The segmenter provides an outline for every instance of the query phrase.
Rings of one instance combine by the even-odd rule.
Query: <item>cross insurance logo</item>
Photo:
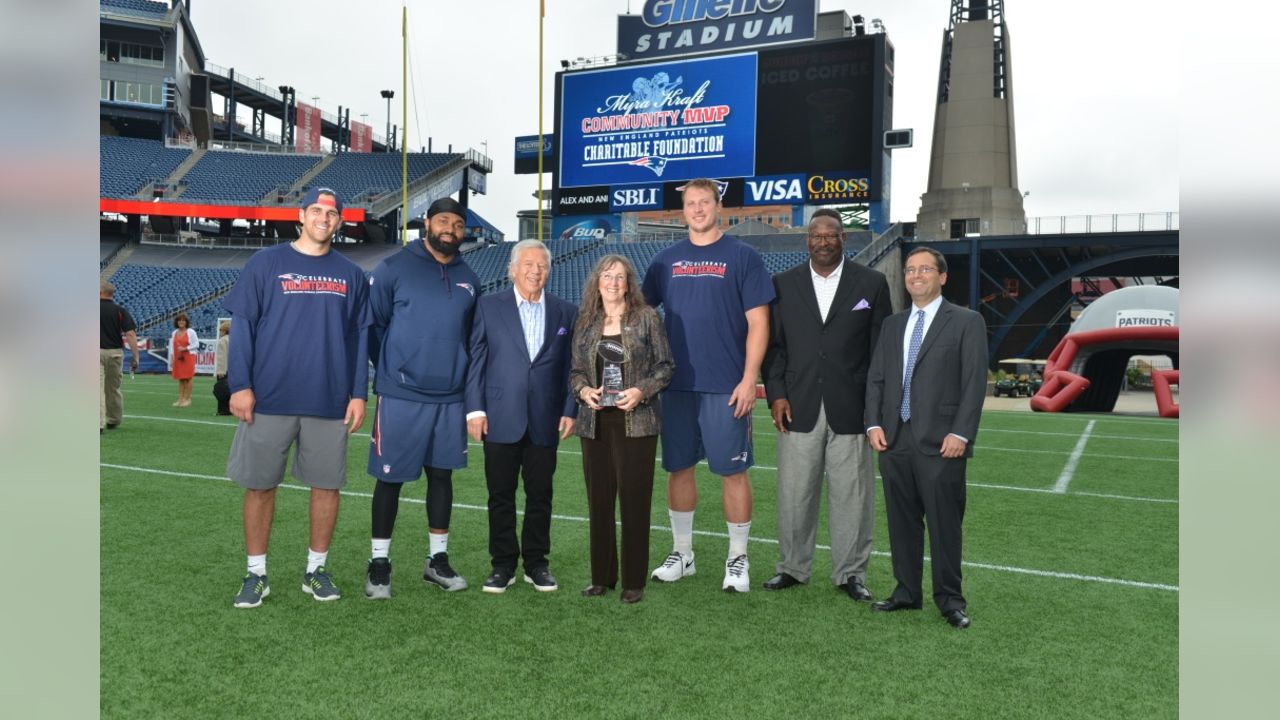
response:
[[[304,275],[293,273],[286,273],[277,276],[280,283],[282,293],[286,295],[299,294],[326,294],[347,297],[348,288],[346,280],[338,278]]]

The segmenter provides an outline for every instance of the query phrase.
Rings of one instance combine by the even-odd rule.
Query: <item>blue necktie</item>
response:
[[[903,422],[909,421],[910,415],[910,404],[911,386],[914,368],[923,337],[925,313],[922,309],[917,311],[916,320],[909,343],[908,352],[906,360],[900,415]]]

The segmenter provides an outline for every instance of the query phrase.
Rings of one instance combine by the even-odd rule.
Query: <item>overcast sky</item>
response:
[[[1179,101],[1179,30],[1172,7],[1150,0],[1120,0],[1086,11],[1043,0],[1007,0],[1005,10],[1012,57],[1019,181],[1029,217],[1178,210],[1177,114]],[[408,3],[410,49],[409,146],[415,150],[434,137],[434,149],[485,149],[494,161],[486,195],[472,197],[472,207],[515,240],[517,210],[534,208],[537,175],[513,175],[514,136],[538,132],[538,0],[418,0]],[[401,2],[394,0],[320,0],[265,3],[253,0],[193,0],[192,17],[207,59],[247,77],[263,76],[265,85],[294,85],[300,103],[319,95],[321,108],[334,115],[341,104],[357,122],[363,112],[378,134],[384,133],[387,107],[378,90],[395,89],[391,121],[401,124]],[[942,35],[948,23],[949,0],[820,0],[820,12],[839,10],[881,20],[896,51],[894,127],[915,129],[916,148],[893,152],[891,219],[913,222],[927,181],[929,146]],[[644,0],[545,0],[543,132],[553,132],[554,75],[561,59],[615,54],[617,14],[640,11]],[[278,133],[279,125],[269,119],[267,131]]]

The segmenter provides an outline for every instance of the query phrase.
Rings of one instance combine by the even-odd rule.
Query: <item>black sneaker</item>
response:
[[[391,564],[388,558],[374,558],[369,560],[365,588],[365,594],[368,599],[391,599]]]
[[[484,583],[482,590],[488,593],[504,593],[508,587],[515,583],[514,573],[501,570],[494,570]]]
[[[526,572],[524,576],[524,581],[533,584],[536,590],[543,592],[550,592],[558,590],[557,580],[547,567],[543,567],[530,572]]]
[[[448,559],[448,554],[444,551],[428,558],[424,568],[423,579],[440,587],[446,591],[453,592],[464,590],[468,588],[468,584],[465,578],[456,573],[450,565]]]

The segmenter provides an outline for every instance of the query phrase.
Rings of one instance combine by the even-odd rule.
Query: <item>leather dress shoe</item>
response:
[[[964,610],[956,609],[943,614],[949,624],[956,629],[963,629],[968,628],[971,622]]]
[[[882,601],[874,602],[871,606],[874,611],[883,612],[891,612],[901,610],[916,610],[921,609],[921,605],[898,600],[891,598]]]
[[[801,581],[786,573],[779,573],[763,583],[762,587],[766,590],[779,590],[786,589],[801,584]]]
[[[620,595],[620,599],[623,604],[632,604],[637,603],[643,599],[644,593],[643,589],[630,590],[624,589]]]
[[[604,595],[608,589],[606,586],[598,585],[591,585],[581,591],[581,595],[585,597],[595,597]]]
[[[869,603],[873,601],[873,596],[861,581],[856,578],[850,578],[844,586],[844,588],[852,600],[860,602],[865,602]]]

